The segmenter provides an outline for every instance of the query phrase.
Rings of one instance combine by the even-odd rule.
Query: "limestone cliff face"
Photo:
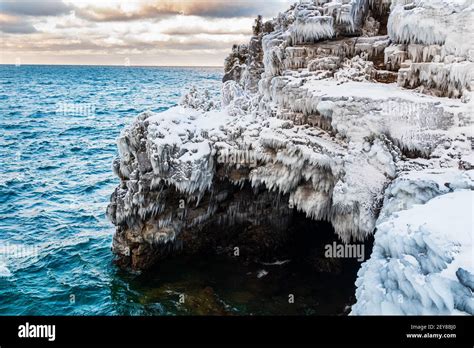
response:
[[[159,114],[144,113],[129,127],[124,130],[118,141],[120,155],[114,163],[114,169],[121,182],[113,194],[107,212],[116,229],[113,248],[121,265],[142,269],[171,254],[207,251],[217,252],[235,245],[245,245],[247,256],[254,257],[284,247],[294,210],[303,211],[310,219],[330,221],[342,241],[363,240],[374,232],[379,214],[384,205],[384,193],[393,180],[408,172],[428,170],[470,170],[474,166],[472,155],[472,116],[470,112],[472,69],[472,46],[455,44],[463,35],[473,11],[469,1],[423,1],[351,0],[345,1],[317,0],[298,3],[266,24],[257,19],[249,45],[235,46],[226,62],[220,110],[198,91],[183,99],[183,105]]]

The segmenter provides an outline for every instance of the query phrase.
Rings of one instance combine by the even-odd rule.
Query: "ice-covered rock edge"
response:
[[[373,250],[369,260],[364,263],[358,273],[356,296],[357,302],[352,308],[351,315],[409,315],[474,314],[473,224],[474,180],[474,171],[463,172],[453,169],[446,170],[428,170],[406,173],[395,180],[387,190],[381,215],[377,222],[377,228]]]
[[[227,173],[226,178],[236,185],[250,184],[287,195],[289,203],[312,218],[330,220],[343,241],[362,240],[380,225],[379,211],[387,212],[387,187],[411,172],[455,170],[461,173],[472,168],[472,118],[470,101],[472,70],[471,46],[455,45],[473,11],[467,1],[393,1],[388,22],[388,35],[378,35],[376,14],[388,11],[390,1],[303,1],[271,21],[258,24],[249,46],[235,48],[229,60],[222,96],[224,109],[214,111],[212,105],[196,102],[196,98],[188,98],[184,105],[156,115],[145,113],[130,127],[124,131],[119,141],[120,159],[113,165],[122,182],[109,207],[109,217],[119,226],[114,243],[114,250],[125,257],[130,254],[132,243],[154,247],[175,242],[182,230],[189,227],[167,209],[168,202],[158,194],[165,188],[173,187],[188,200],[198,202],[216,184],[216,168],[221,165]],[[193,220],[192,224],[202,224],[212,216],[214,207],[209,205],[206,212]],[[147,233],[133,227],[140,221],[154,221]],[[434,13],[443,9],[442,23],[428,23]],[[364,275],[358,281],[358,306],[363,296]],[[433,25],[446,29],[439,37],[429,33]],[[246,154],[256,161],[235,161],[235,154]],[[374,83],[395,76],[399,85]],[[381,55],[385,69],[374,69],[374,64]],[[353,311],[358,314],[370,313],[369,306]],[[123,237],[125,230],[133,230],[132,236]],[[399,200],[408,200],[407,195],[400,195]],[[402,88],[415,88],[416,92]],[[472,273],[472,263],[467,271]],[[421,185],[415,180],[413,186]]]

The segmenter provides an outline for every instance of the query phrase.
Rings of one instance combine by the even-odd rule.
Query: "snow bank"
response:
[[[394,213],[377,224],[377,230],[373,252],[369,260],[363,264],[358,274],[356,296],[358,301],[352,308],[352,315],[372,314],[377,315],[424,315],[474,313],[474,302],[472,282],[474,278],[473,251],[473,213],[474,191],[468,190],[460,190],[436,197],[421,205],[415,204],[411,208]]]

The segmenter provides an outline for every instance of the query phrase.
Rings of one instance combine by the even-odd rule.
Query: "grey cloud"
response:
[[[30,23],[22,22],[16,22],[12,23],[0,23],[0,31],[5,33],[16,34],[27,34],[36,32],[36,30]]]
[[[25,34],[32,33],[36,32],[36,30],[31,23],[27,20],[23,18],[17,16],[5,15],[0,14],[0,32],[6,33],[17,34]]]
[[[0,4],[0,12],[17,15],[38,16],[54,16],[66,13],[70,11],[71,7],[65,4],[60,0],[47,0],[43,1],[21,0],[3,0]]]

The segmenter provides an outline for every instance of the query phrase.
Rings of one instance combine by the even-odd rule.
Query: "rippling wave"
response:
[[[112,174],[111,165],[116,154],[115,140],[121,130],[139,113],[146,110],[161,111],[176,105],[183,90],[195,84],[217,93],[220,87],[221,70],[209,68],[106,67],[66,66],[4,66],[0,67],[0,123],[2,131],[0,135],[0,314],[19,315],[147,314],[147,309],[136,298],[128,283],[129,275],[122,275],[112,264],[113,255],[110,250],[113,228],[104,215],[110,194],[119,180]],[[64,105],[88,108],[86,113],[58,111],[58,106]],[[160,305],[151,312],[163,311]]]

